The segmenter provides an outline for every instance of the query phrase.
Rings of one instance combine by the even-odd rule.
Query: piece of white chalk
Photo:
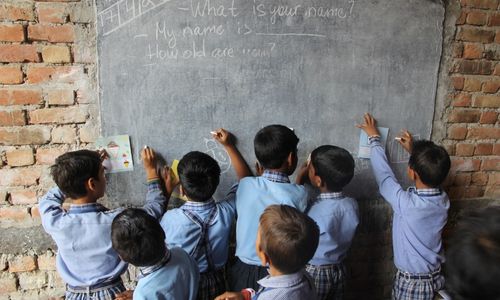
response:
[[[149,147],[146,145],[144,145],[144,149],[147,149]]]
[[[400,137],[395,137],[395,140],[400,141],[404,140]]]
[[[219,134],[215,131],[211,131],[209,132],[213,135],[217,135]]]

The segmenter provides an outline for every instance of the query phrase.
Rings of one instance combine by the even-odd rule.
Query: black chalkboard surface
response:
[[[127,134],[131,136],[136,167],[134,172],[114,174],[109,179],[108,193],[111,198],[126,204],[142,204],[145,194],[144,175],[138,156],[140,148],[146,144],[156,149],[170,161],[192,150],[207,152],[219,161],[223,171],[221,184],[216,195],[219,199],[235,179],[227,153],[210,137],[210,131],[219,127],[227,128],[239,138],[238,146],[249,163],[254,165],[253,138],[256,132],[265,125],[278,123],[293,127],[300,139],[299,156],[303,161],[315,147],[324,144],[333,144],[346,148],[357,157],[359,132],[355,125],[366,111],[371,112],[382,126],[391,128],[387,151],[398,176],[402,177],[408,156],[392,141],[399,129],[406,128],[423,138],[430,138],[441,49],[444,12],[442,4],[427,0],[213,0],[97,0],[97,14],[100,105],[103,135]],[[357,159],[356,176],[346,190],[359,199],[378,197],[368,160]]]

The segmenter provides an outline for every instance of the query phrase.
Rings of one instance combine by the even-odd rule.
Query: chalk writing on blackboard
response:
[[[205,142],[206,150],[205,152],[217,161],[221,169],[221,173],[225,173],[229,171],[231,167],[231,161],[229,156],[225,149],[215,140],[214,139],[210,139],[204,138]]]

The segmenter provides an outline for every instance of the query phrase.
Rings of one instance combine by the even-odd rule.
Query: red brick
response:
[[[36,193],[34,191],[26,190],[21,190],[19,191],[12,191],[10,194],[11,203],[14,205],[19,205],[36,204],[38,201]]]
[[[463,55],[463,51],[464,47],[462,43],[454,43],[454,45],[452,47],[452,54],[454,58],[461,58]]]
[[[8,151],[6,152],[7,162],[9,166],[17,167],[20,166],[25,166],[34,164],[34,159],[33,150],[29,148],[30,149],[19,149]]]
[[[469,173],[458,173],[453,176],[453,185],[456,186],[467,186],[470,184],[471,180],[471,174]]]
[[[76,130],[77,129],[72,126],[58,126],[60,127],[55,127],[52,131],[51,135],[52,137],[51,139],[52,143],[66,144],[70,144],[75,142],[77,138]]]
[[[48,45],[50,46],[45,46],[42,50],[42,58],[44,62],[49,63],[67,63],[71,62],[71,58],[70,51],[69,47],[65,46]]]
[[[451,167],[453,172],[471,172],[480,170],[481,160],[477,159],[470,159],[456,158],[452,158],[451,163],[452,161],[452,163]]]
[[[17,207],[0,207],[0,220],[1,222],[10,223],[14,223],[26,221],[30,220],[30,215],[28,209],[29,208]]]
[[[488,93],[497,93],[500,88],[500,81],[498,80],[490,80],[492,81],[487,81],[483,84],[482,89],[483,92]]]
[[[444,147],[447,153],[451,156],[455,155],[455,145],[453,144],[443,144],[442,146]]]
[[[493,153],[491,154],[496,155],[500,155],[500,144],[495,144],[493,148]]]
[[[500,159],[484,159],[482,163],[481,170],[486,171],[500,171]]]
[[[485,191],[485,187],[483,186],[469,186],[467,187],[451,187],[449,190],[448,194],[450,198],[450,199],[455,200],[463,199],[476,198],[483,197]]]
[[[468,130],[467,128],[462,126],[456,125],[451,125],[448,129],[448,138],[456,140],[462,140],[466,138]]]
[[[493,75],[498,76],[500,75],[500,64],[496,64],[495,66]]]
[[[36,24],[34,25],[28,25],[28,37],[30,40],[41,41],[58,42],[62,43],[67,42],[73,42],[75,37],[74,26],[69,24],[60,25]]]
[[[452,102],[452,106],[459,107],[466,107],[470,106],[472,101],[472,97],[470,94],[464,93],[459,93],[455,95],[454,96]]]
[[[20,24],[0,24],[0,41],[13,42],[21,42],[25,40],[23,26]]]
[[[63,147],[65,148],[41,148],[37,149],[36,156],[36,160],[37,164],[46,165],[50,165],[54,164],[56,158],[63,154],[67,152],[67,148]]]
[[[472,104],[473,107],[485,107],[496,108],[500,108],[500,96],[486,95],[480,95],[476,97],[475,98]]]
[[[24,111],[18,110],[14,110],[16,111],[0,111],[0,126],[21,126],[26,124]]]
[[[500,32],[497,31],[496,33],[494,42],[497,44],[500,43]]]
[[[40,104],[42,100],[42,94],[40,90],[16,89],[0,89],[0,105],[21,105]]]
[[[35,45],[18,45],[4,44],[0,44],[0,62],[39,62],[40,58]]]
[[[11,66],[8,65],[4,66],[0,66],[0,84],[19,84],[23,83],[23,73],[20,66]]]
[[[494,172],[496,173],[491,173],[489,176],[488,185],[492,186],[495,185],[500,186],[500,173],[498,172]]]
[[[39,66],[29,66],[27,70],[27,77],[26,81],[31,84],[37,83],[41,83],[51,81],[55,81],[59,83],[73,83],[81,78],[83,71],[82,67],[76,66],[55,66],[51,67]]]
[[[467,91],[473,92],[480,91],[481,89],[481,84],[482,84],[480,80],[473,78],[466,78],[465,81],[464,86],[464,90]]]
[[[500,139],[500,128],[472,128],[468,130],[468,133],[467,138],[478,139]]]
[[[482,58],[483,55],[484,47],[482,44],[466,44],[464,45],[463,58],[470,59],[477,59]]]
[[[466,21],[467,15],[468,14],[464,11],[461,11],[461,15],[457,18],[456,23],[456,25],[464,25]]]
[[[480,120],[481,111],[475,110],[460,110],[454,109],[450,114],[447,120],[451,123],[476,123]]]
[[[500,185],[493,185],[491,186],[487,186],[485,193],[485,197],[488,197],[494,199],[499,199],[500,197]]]
[[[488,180],[488,174],[483,172],[475,172],[477,173],[472,173],[471,182],[472,186],[473,185],[483,186],[487,184]]]
[[[472,25],[484,25],[486,24],[488,20],[488,16],[486,13],[478,11],[472,11],[467,14],[466,23]]]
[[[58,4],[38,3],[37,6],[37,11],[38,19],[40,23],[65,23],[68,18],[68,14],[66,11],[66,6],[62,4],[56,5]]]
[[[488,61],[482,61],[462,60],[458,60],[454,65],[453,70],[458,73],[470,75],[490,75],[493,71],[493,66],[492,62]]]
[[[481,144],[477,144],[474,153],[474,155],[491,155],[493,150],[493,144],[489,143],[479,143]]]
[[[40,218],[40,214],[38,206],[33,206],[30,211],[32,219],[33,218]]]
[[[73,90],[51,90],[47,92],[47,96],[48,104],[51,105],[73,105],[74,103],[75,94]]]
[[[17,282],[16,277],[12,274],[2,272],[1,274],[0,272],[0,295],[5,295],[11,292],[16,292],[17,290]]]
[[[36,124],[55,123],[59,124],[76,123],[83,123],[87,120],[88,112],[87,107],[77,106],[72,107],[64,108],[51,108],[35,110],[29,112],[30,122],[32,124]]]
[[[489,18],[488,26],[500,26],[500,13],[494,13],[490,15],[490,20]]]
[[[463,89],[464,88],[464,84],[465,78],[463,77],[452,77],[452,85],[455,90],[459,91]]]
[[[41,168],[14,168],[12,169],[0,169],[0,186],[21,186],[36,185],[41,175]]]
[[[15,21],[21,20],[30,21],[34,20],[34,15],[32,5],[31,3],[18,3],[14,4],[0,4],[0,20]]]
[[[474,152],[474,144],[458,144],[456,145],[455,154],[457,156],[472,156]]]
[[[494,40],[496,32],[495,31],[487,30],[471,27],[461,27],[458,32],[457,39],[457,40],[462,41],[469,42],[488,43],[492,43]]]
[[[31,126],[23,126],[25,127],[11,128],[0,128],[0,145],[36,145],[43,144],[47,143],[50,139],[50,129],[45,127]]]
[[[35,257],[31,256],[17,256],[9,260],[9,271],[10,273],[19,272],[28,272],[33,271],[37,269]]]
[[[474,8],[487,9],[495,10],[497,8],[498,4],[498,0],[461,0],[461,5],[464,7]]]
[[[56,270],[56,256],[50,253],[46,253],[48,254],[38,256],[38,261],[37,259],[39,269],[45,271],[49,271]]]

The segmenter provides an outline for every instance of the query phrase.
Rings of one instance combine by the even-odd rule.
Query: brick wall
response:
[[[0,241],[0,299],[43,299],[62,296],[64,287],[55,270],[54,244],[42,230],[36,201],[52,184],[47,168],[57,156],[65,151],[89,147],[99,132],[96,71],[95,11],[93,0],[2,0],[0,7]],[[436,104],[433,139],[445,145],[453,158],[453,168],[446,187],[453,199],[450,218],[453,222],[462,210],[492,203],[489,199],[500,199],[500,143],[500,129],[498,125],[500,102],[500,64],[496,64],[500,57],[500,15],[498,0],[449,0],[447,4],[444,48]],[[347,293],[349,299],[386,299],[389,295],[394,268],[392,262],[390,208],[382,201],[360,203],[362,221],[349,258],[349,269],[352,276]],[[136,277],[132,269],[125,277],[132,280]]]

